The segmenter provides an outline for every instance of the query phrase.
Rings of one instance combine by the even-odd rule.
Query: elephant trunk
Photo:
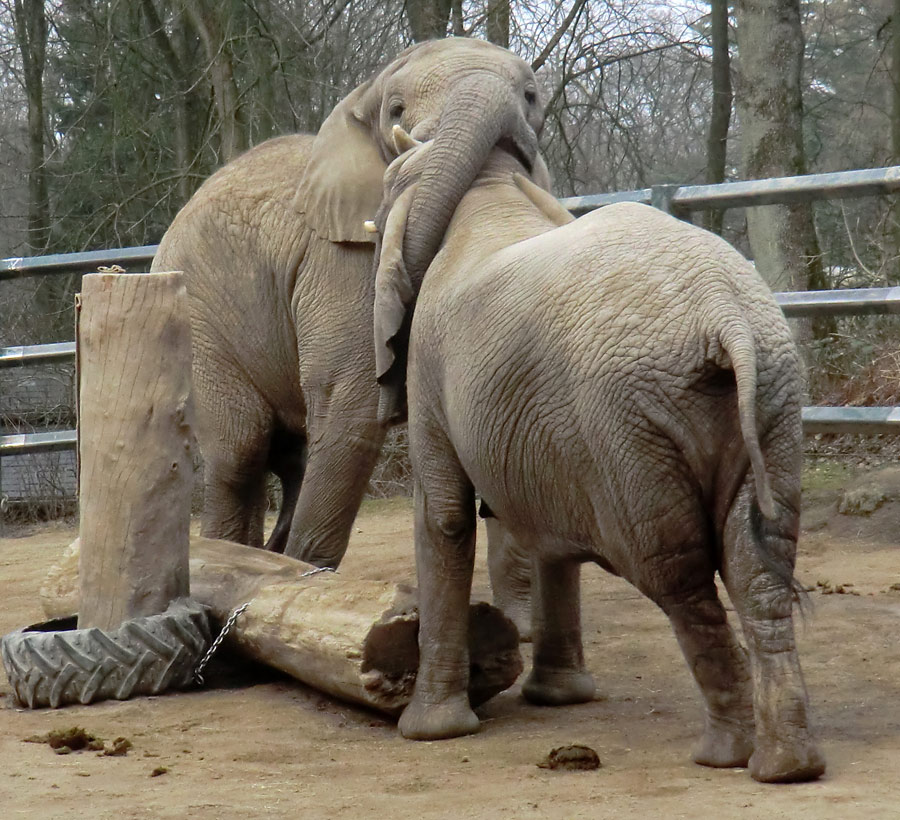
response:
[[[436,254],[456,207],[482,168],[491,150],[499,143],[514,152],[529,168],[537,156],[537,136],[526,120],[510,81],[494,74],[478,71],[460,81],[454,94],[445,106],[437,127],[431,152],[421,175],[417,193],[411,207],[403,249],[403,256],[414,290],[418,290],[426,270]]]

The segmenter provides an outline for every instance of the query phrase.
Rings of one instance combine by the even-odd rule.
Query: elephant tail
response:
[[[744,318],[736,315],[719,332],[719,342],[727,354],[735,375],[740,426],[743,440],[748,453],[755,482],[757,499],[760,511],[768,519],[773,520],[776,516],[774,500],[759,439],[757,420],[757,363],[756,346],[752,330]]]

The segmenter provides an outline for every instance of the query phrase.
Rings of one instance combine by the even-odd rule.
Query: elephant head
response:
[[[405,241],[405,254],[413,281],[418,283],[439,244],[454,209],[480,169],[490,150],[497,144],[517,155],[541,185],[549,188],[549,176],[536,148],[543,119],[537,83],[529,65],[507,50],[484,41],[467,38],[452,38],[422,43],[405,50],[372,79],[358,87],[333,109],[316,137],[295,205],[318,235],[336,242],[372,242],[374,238],[363,229],[363,221],[373,217],[381,200],[383,172],[396,154],[392,128],[399,125],[419,140],[436,140],[413,207]]]
[[[387,168],[384,175],[382,200],[375,219],[366,221],[365,230],[376,238],[374,326],[376,377],[380,385],[379,418],[397,420],[405,416],[405,358],[410,316],[421,281],[421,273],[417,274],[416,263],[428,266],[443,235],[443,228],[432,249],[430,245],[423,260],[410,262],[410,233],[415,234],[415,207],[430,199],[422,194],[426,173],[440,166],[433,157],[440,146],[440,137],[422,143],[410,135],[399,125],[393,125],[394,146],[399,156]],[[519,173],[512,173],[513,181],[549,220],[559,225],[566,224],[575,218],[548,192],[549,178],[538,154],[536,164],[529,167],[517,152],[511,152],[525,169],[530,171],[530,178]],[[491,153],[481,159],[478,171],[482,168]],[[444,227],[450,222],[451,210]]]

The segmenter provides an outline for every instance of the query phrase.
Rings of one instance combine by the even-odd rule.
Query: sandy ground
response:
[[[597,700],[577,707],[539,708],[524,703],[518,684],[480,708],[482,732],[472,737],[431,743],[405,742],[386,718],[329,699],[291,679],[257,669],[240,682],[199,691],[55,710],[22,711],[13,701],[4,676],[0,680],[0,816],[36,818],[67,816],[101,818],[581,818],[900,818],[900,592],[889,588],[900,581],[900,503],[890,500],[870,516],[843,516],[835,511],[836,490],[845,477],[824,476],[810,491],[798,567],[799,578],[811,587],[812,611],[797,630],[815,723],[828,763],[828,774],[817,783],[787,786],[760,785],[743,770],[713,770],[690,763],[690,748],[700,729],[700,702],[665,617],[627,584],[590,565],[583,571],[586,661],[599,682]],[[0,634],[43,619],[36,593],[47,570],[73,536],[72,529],[46,527],[0,539]],[[397,499],[363,506],[342,572],[399,580],[413,578],[410,502]],[[22,742],[28,736],[77,725],[108,741],[125,735],[134,745],[126,757],[104,757],[90,751],[58,756],[46,745]],[[536,766],[553,747],[573,743],[589,744],[600,755],[601,769],[588,772],[554,772]],[[479,540],[476,596],[488,595],[482,536]],[[823,594],[825,586],[843,585],[844,594]]]

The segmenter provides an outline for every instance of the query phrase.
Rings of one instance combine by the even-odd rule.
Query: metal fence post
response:
[[[651,191],[650,204],[655,207],[680,219],[691,221],[690,216],[690,212],[676,203],[675,199],[679,190],[682,186],[675,184],[660,184],[651,187]]]

